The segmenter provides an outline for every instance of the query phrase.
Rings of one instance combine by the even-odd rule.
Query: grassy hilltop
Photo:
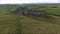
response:
[[[59,16],[55,16],[51,15],[53,17],[55,18],[53,19],[46,19],[42,17],[37,17],[31,16],[29,17],[21,15],[15,15],[10,13],[13,11],[15,11],[16,8],[18,8],[20,7],[16,5],[13,5],[9,6],[7,8],[7,6],[0,8],[0,34],[60,34],[60,17]],[[41,4],[40,7],[38,4],[37,7],[34,5],[33,6],[31,5],[26,6],[29,7],[27,8],[32,10],[35,9],[41,10],[39,9],[44,10],[46,10],[48,13],[53,14],[60,14],[60,8],[50,8],[44,7],[46,8],[42,7],[44,8],[40,8]],[[44,5],[42,6],[47,6],[45,5]],[[3,5],[2,4],[2,6],[3,6]],[[35,6],[35,7],[34,8],[34,6]],[[38,6],[39,6],[39,7],[38,8]]]

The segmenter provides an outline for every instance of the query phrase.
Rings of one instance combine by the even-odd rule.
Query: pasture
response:
[[[40,20],[33,18],[24,16],[22,15],[4,15],[0,16],[0,34],[60,34],[60,17],[55,17],[57,16],[53,17],[56,19],[51,21],[52,22],[48,21],[43,20],[45,19],[41,20],[43,18],[40,18]]]
[[[8,7],[2,8],[0,8],[0,34],[60,34],[60,17],[59,16],[49,15],[51,16],[55,19],[49,18],[51,19],[46,19],[43,17],[39,17],[31,16],[27,16],[15,14],[11,14],[12,11],[15,11],[16,8],[18,8],[18,6],[13,6],[13,9],[12,7],[11,5],[8,9]],[[43,10],[41,9],[45,10],[50,14],[60,14],[60,8],[40,8],[37,10],[41,10],[39,9]],[[33,8],[30,7],[29,9],[36,9],[32,7]]]

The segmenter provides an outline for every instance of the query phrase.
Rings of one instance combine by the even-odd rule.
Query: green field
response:
[[[60,17],[55,17],[57,16],[53,17],[56,19],[51,21],[52,22],[48,21],[44,20],[45,19],[41,20],[42,19],[38,20],[34,18],[33,20],[31,17],[28,17],[20,15],[1,15],[0,18],[0,34],[60,34]]]
[[[14,7],[11,6],[7,7],[3,8],[5,7],[1,8],[0,9],[0,34],[60,34],[60,17],[59,16],[49,15],[53,17],[54,18],[47,19],[43,17],[37,17],[31,16],[27,17],[29,16],[19,15],[11,14],[12,11],[15,11],[16,8],[18,8],[18,6],[12,6]],[[39,11],[40,9],[43,10],[47,10],[45,11],[51,14],[60,14],[60,8],[38,8]],[[29,7],[27,8],[34,10],[32,9],[37,9],[37,8]]]
[[[48,8],[46,9],[45,9],[48,13],[53,14],[55,14],[60,15],[60,8]]]
[[[40,10],[44,10],[49,13],[51,14],[55,14],[60,15],[60,8],[33,8],[35,7],[31,8],[31,7],[28,9],[34,10],[35,9]]]

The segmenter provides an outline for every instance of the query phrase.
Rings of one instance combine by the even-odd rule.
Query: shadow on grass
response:
[[[55,23],[53,21],[55,18],[51,16],[40,16],[28,15],[23,15],[33,19],[45,22]]]
[[[42,16],[44,17],[40,16],[36,16],[30,15],[31,16],[27,15],[23,15],[33,19],[38,20],[44,22],[55,24],[56,24],[60,25],[60,21],[57,19],[56,18],[56,17],[48,15],[49,16]],[[58,20],[58,21],[57,22],[57,20]]]

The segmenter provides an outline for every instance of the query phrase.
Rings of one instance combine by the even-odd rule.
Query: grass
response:
[[[33,7],[28,7],[28,9],[32,10],[36,9],[40,10],[44,10],[50,14],[60,15],[60,8],[45,8]]]
[[[60,17],[56,16],[51,15],[53,16],[51,17],[54,17],[54,19],[46,19],[43,17],[39,17],[29,16],[29,17],[21,15],[14,15],[10,14],[6,15],[7,12],[11,13],[10,12],[10,11],[14,11],[16,7],[12,8],[10,6],[9,10],[8,8],[4,8],[4,10],[2,7],[2,11],[0,8],[1,12],[0,10],[0,34],[60,34]],[[60,14],[60,8],[39,8],[39,10],[42,9],[47,11],[48,13],[53,14]],[[32,9],[34,9],[33,7]],[[30,7],[30,9],[31,9],[31,8]],[[37,8],[36,7],[36,9],[37,9]]]
[[[48,8],[46,9],[45,9],[48,13],[53,14],[55,14],[60,15],[60,8]]]
[[[52,20],[56,23],[44,21],[38,20],[34,19],[36,18],[32,19],[32,18],[20,15],[16,16],[18,15],[1,15],[0,18],[0,34],[60,34],[60,24],[59,26],[60,22],[60,21],[57,20],[60,20],[60,16],[58,19],[58,17],[54,17],[56,18],[56,22],[55,20]]]
[[[18,24],[16,19],[17,17],[13,15],[2,15],[4,16],[0,16],[0,27],[1,29],[0,34],[13,34],[18,33],[15,31],[19,30],[17,28],[19,25],[19,21]]]

